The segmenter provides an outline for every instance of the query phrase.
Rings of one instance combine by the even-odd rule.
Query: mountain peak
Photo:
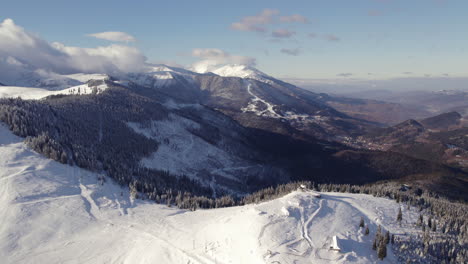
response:
[[[147,73],[164,72],[171,72],[179,74],[194,74],[194,72],[178,67],[169,66],[164,64],[151,64],[146,71]]]
[[[269,77],[268,75],[264,73],[253,67],[245,65],[237,64],[227,64],[229,65],[224,65],[216,69],[211,71],[211,72],[224,77],[233,77],[248,78],[265,77]]]

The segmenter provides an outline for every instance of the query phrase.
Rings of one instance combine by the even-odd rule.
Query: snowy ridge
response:
[[[122,77],[123,80],[127,80],[133,82],[137,84],[145,87],[156,88],[163,88],[177,83],[177,77],[181,77],[190,83],[194,82],[193,78],[197,74],[195,73],[184,69],[169,67],[165,65],[153,65],[144,72],[140,73],[131,73],[126,75]]]
[[[76,73],[78,74],[62,75],[68,78],[76,80],[80,82],[85,83],[91,80],[102,80],[100,81],[108,80],[110,79],[109,75],[105,74],[92,74],[80,73]]]
[[[378,225],[401,237],[418,232],[412,224],[418,216],[418,212],[402,207],[404,221],[400,227],[395,220],[400,205],[394,201],[361,194],[321,193],[321,199],[309,192],[294,192],[282,198],[260,204],[220,209],[189,211],[171,208],[148,201],[135,200],[130,197],[129,191],[116,185],[109,179],[105,181],[97,174],[49,160],[28,149],[17,137],[12,135],[4,126],[0,125],[0,215],[0,253],[5,263],[232,263],[240,264],[275,263],[377,263],[375,251],[370,248]],[[342,250],[338,252],[328,250],[333,236],[337,236]],[[368,236],[364,236],[364,230],[358,227],[361,215],[372,232]],[[389,245],[388,256],[380,263],[396,263],[396,258]]]
[[[66,76],[55,74],[39,72],[17,72],[9,78],[1,81],[6,85],[26,87],[37,87],[52,90],[57,90],[64,89],[81,84],[83,83],[73,78],[69,78]]]
[[[20,68],[13,71],[3,73],[1,81],[5,86],[24,87],[41,88],[49,90],[60,90],[84,84],[92,80],[102,81],[111,79],[107,74],[98,74],[80,73],[64,75],[42,70],[35,70],[27,68]]]
[[[147,73],[131,74],[128,75],[128,79],[132,82],[147,87],[152,87],[156,88],[165,87],[175,83],[174,77],[171,72],[167,72],[161,71],[163,72],[151,72]]]
[[[0,86],[0,98],[14,98],[19,97],[26,100],[35,99],[40,99],[52,95],[82,95],[96,93],[100,93],[107,89],[108,89],[108,84],[104,82],[99,85],[95,85],[85,84],[76,86],[61,90],[49,90],[41,88],[24,87],[6,86]]]
[[[234,77],[247,78],[251,78],[261,76],[267,76],[266,74],[252,67],[249,67],[245,65],[239,65],[233,64],[235,65],[225,65],[219,68],[212,71],[211,72],[224,77]]]
[[[228,64],[230,65],[225,65],[221,67],[211,71],[213,73],[223,77],[237,77],[247,79],[252,79],[267,83],[273,83],[272,79],[274,79],[272,77],[262,72],[255,68],[247,66],[248,65]]]

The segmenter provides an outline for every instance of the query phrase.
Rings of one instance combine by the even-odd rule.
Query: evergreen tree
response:
[[[402,211],[400,206],[397,217],[397,221],[400,222],[402,221]]]
[[[360,228],[364,227],[364,219],[365,218],[361,217],[359,227],[362,227]]]
[[[423,216],[424,215],[420,214],[417,224],[418,226],[423,224],[424,223]]]
[[[369,228],[370,227],[366,226],[365,233],[365,235],[369,235],[370,231],[369,232]]]
[[[378,258],[382,260],[386,257],[387,253],[386,243],[382,240],[381,240],[378,246],[377,250],[377,254]]]
[[[389,244],[390,240],[390,233],[388,230],[385,235],[385,236],[384,240],[385,244]]]

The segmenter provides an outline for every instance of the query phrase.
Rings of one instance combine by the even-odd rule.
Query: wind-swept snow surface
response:
[[[237,263],[242,264],[257,263],[376,263],[376,254],[371,245],[378,225],[400,235],[413,232],[409,224],[403,223],[401,228],[395,221],[399,205],[393,201],[364,195],[350,194],[322,193],[321,199],[308,192],[294,192],[282,198],[256,205],[208,210],[188,211],[171,208],[148,201],[130,199],[128,191],[114,184],[109,179],[101,184],[97,174],[49,160],[28,149],[19,138],[12,135],[4,126],[0,125],[0,247],[1,263]],[[340,242],[341,252],[329,251],[329,246],[333,236],[337,236]],[[361,215],[372,232],[369,236],[364,236],[364,230],[358,227]],[[403,219],[413,219],[417,215],[403,207]],[[397,260],[390,249],[383,263],[393,263]]]

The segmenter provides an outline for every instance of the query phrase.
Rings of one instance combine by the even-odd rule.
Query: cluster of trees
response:
[[[382,260],[387,256],[387,245],[391,242],[393,245],[395,242],[395,237],[394,235],[390,236],[390,232],[388,231],[384,233],[381,226],[379,224],[375,237],[373,241],[372,248],[373,250],[377,251],[377,257]],[[359,223],[359,227],[362,228],[366,227],[364,233],[367,236],[370,232],[369,228],[366,224],[365,226],[364,218],[362,216]],[[401,209],[400,212],[401,214]]]
[[[415,223],[409,223],[421,227],[421,233],[416,235],[402,237],[392,235],[390,240],[395,242],[393,247],[402,262],[408,261],[412,263],[422,259],[427,263],[468,263],[468,204],[450,201],[436,194],[424,191],[416,187],[402,188],[402,185],[392,182],[386,182],[384,183],[372,184],[360,186],[352,185],[328,184],[322,184],[314,185],[315,189],[320,191],[335,192],[343,192],[369,194],[378,197],[383,197],[393,199],[402,206],[410,206],[418,208],[422,213]],[[403,222],[403,217],[400,210],[396,217],[396,221]]]
[[[382,231],[382,229],[380,225],[377,230],[376,235],[373,242],[372,249],[377,251],[377,257],[382,260],[387,256],[387,246],[390,242],[390,234],[388,230],[385,234]]]

